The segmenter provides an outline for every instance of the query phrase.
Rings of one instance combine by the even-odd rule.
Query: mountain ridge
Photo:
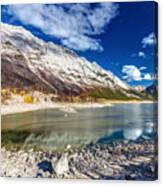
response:
[[[51,42],[46,42],[34,36],[31,32],[26,30],[25,28],[1,23],[1,34],[2,50],[1,54],[2,66],[2,87],[12,86],[19,87],[23,87],[49,91],[61,95],[79,95],[93,90],[100,89],[109,89],[114,92],[118,91],[122,93],[127,95],[128,97],[139,98],[139,96],[133,92],[131,87],[121,80],[110,71],[107,71],[100,66],[95,62],[91,62],[84,58],[79,56],[73,51],[64,47]]]

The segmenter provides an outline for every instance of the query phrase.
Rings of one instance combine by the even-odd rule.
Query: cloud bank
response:
[[[133,81],[141,81],[141,72],[140,71],[136,66],[132,65],[124,65],[122,69],[122,73],[123,73],[126,75],[122,77],[128,81],[128,82]]]
[[[122,78],[128,82],[135,81],[149,80],[153,80],[153,78],[151,74],[149,73],[142,73],[141,71],[146,69],[147,68],[143,66],[139,68],[135,67],[137,66],[131,65],[124,65],[122,69],[122,73],[126,75],[122,76],[124,77]]]
[[[60,4],[53,5],[37,4],[15,5],[11,5],[7,6],[6,11],[11,17],[11,20],[16,21],[16,20],[20,21],[23,25],[30,25],[41,30],[45,34],[53,36],[59,39],[61,43],[69,48],[74,49],[80,51],[92,50],[97,51],[102,51],[103,49],[100,42],[102,42],[96,37],[104,32],[107,26],[113,18],[117,15],[118,11],[118,5],[114,3],[105,3],[87,4],[81,3],[79,4],[66,4],[58,5]]]

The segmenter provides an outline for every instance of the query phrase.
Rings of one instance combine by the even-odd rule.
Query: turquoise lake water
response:
[[[58,109],[50,109],[37,111],[18,114],[14,114],[2,116],[2,130],[21,131],[28,131],[29,133],[24,143],[24,145],[32,144],[33,145],[44,148],[64,147],[68,145],[75,146],[84,144],[88,144],[91,142],[106,143],[111,140],[117,140],[121,139],[132,140],[136,140],[140,138],[150,138],[156,133],[157,129],[156,122],[157,124],[157,104],[141,104],[137,103],[135,104],[117,104],[113,106],[106,107],[100,108],[89,108],[77,109],[77,113],[67,113]]]

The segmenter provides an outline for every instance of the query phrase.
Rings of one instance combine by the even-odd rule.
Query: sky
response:
[[[151,1],[142,2],[98,3],[54,4],[37,4],[3,5],[1,7],[1,21],[9,24],[22,26],[32,32],[36,36],[46,41],[50,41],[64,46],[75,51],[79,55],[84,57],[93,62],[95,61],[105,69],[111,71],[121,79],[132,86],[142,85],[143,86],[150,86],[156,78],[155,71],[157,64],[157,21],[156,17],[157,7],[155,3]]]

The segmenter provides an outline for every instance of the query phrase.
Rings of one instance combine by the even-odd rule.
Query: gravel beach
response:
[[[41,150],[28,149],[24,149],[18,150],[13,147],[9,150],[2,146],[1,153],[1,176],[14,177],[37,177],[44,178],[42,177],[50,178],[91,179],[135,180],[157,180],[157,152],[154,140],[144,139],[136,142],[132,141],[121,140],[121,141],[110,142],[107,144],[90,144],[82,148],[78,149],[72,149],[70,145],[62,152],[53,151],[45,152]]]

